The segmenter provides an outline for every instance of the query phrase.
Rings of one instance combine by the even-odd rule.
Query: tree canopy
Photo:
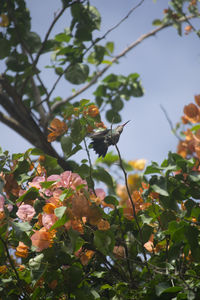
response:
[[[192,21],[199,18],[199,0],[172,0],[164,10],[163,19],[152,20],[155,28],[148,33],[144,34],[118,54],[114,55],[114,42],[105,41],[105,37],[119,26],[143,4],[144,0],[135,5],[126,16],[101,36],[97,36],[96,31],[101,27],[101,16],[97,8],[88,1],[60,0],[60,9],[55,15],[43,39],[31,27],[31,15],[25,0],[1,0],[0,5],[0,58],[4,67],[0,76],[0,121],[15,131],[32,144],[33,148],[27,149],[26,153],[16,153],[10,156],[8,151],[0,150],[0,283],[1,299],[169,299],[200,299],[200,209],[199,205],[200,193],[200,149],[200,95],[195,95],[194,102],[184,107],[182,119],[173,130],[178,139],[177,153],[170,152],[160,165],[155,162],[147,166],[144,159],[127,161],[122,157],[118,146],[114,143],[115,152],[109,151],[104,158],[100,157],[92,164],[90,153],[93,151],[86,141],[86,137],[97,131],[105,132],[106,127],[102,119],[103,114],[111,129],[122,121],[121,113],[128,100],[143,96],[144,90],[138,72],[126,75],[113,73],[111,68],[140,43],[168,27],[174,26],[177,30],[177,34],[181,35],[183,23],[185,33],[200,36],[200,30],[193,25]],[[56,74],[56,79],[51,87],[47,86],[42,76],[44,70],[39,68],[39,59],[49,53],[48,73]],[[64,98],[54,95],[55,88],[63,77],[72,87],[72,93]],[[52,38],[50,33],[63,14],[68,14],[70,23]],[[93,99],[81,98],[82,93],[94,85]],[[76,155],[81,149],[85,149],[85,156],[79,164],[75,159]],[[51,145],[55,141],[61,145],[62,155]]]

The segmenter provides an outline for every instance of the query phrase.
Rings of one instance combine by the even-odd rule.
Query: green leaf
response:
[[[63,151],[66,156],[70,154],[72,149],[72,142],[73,144],[71,136],[62,136],[61,141],[61,146]]]
[[[111,123],[120,123],[121,121],[121,117],[118,112],[115,111],[111,109],[112,110],[108,110],[106,113],[106,119]]]
[[[41,41],[40,37],[37,33],[33,32],[30,32],[28,31],[25,36],[24,39],[27,45],[30,52],[33,53],[37,52],[40,49],[41,45]]]
[[[111,205],[117,206],[119,202],[118,201],[114,196],[106,196],[103,201],[108,204],[113,204]]]
[[[114,98],[111,102],[112,109],[117,112],[121,110],[122,110],[123,106],[124,106],[123,102],[120,97],[121,96],[118,96]]]
[[[56,216],[60,219],[62,218],[65,213],[67,208],[65,207],[67,206],[63,206],[55,208],[54,212]]]
[[[153,232],[153,227],[146,224],[144,224],[143,228],[142,226],[142,230],[143,242],[145,243],[149,241],[150,237]]]
[[[111,255],[114,247],[115,241],[114,234],[109,230],[105,231],[101,231],[97,230],[94,234],[94,243],[98,250],[104,254],[105,255]]]
[[[114,50],[114,43],[112,42],[107,42],[106,45],[106,49],[112,54]]]
[[[77,85],[84,83],[87,79],[89,74],[89,69],[88,65],[79,63],[75,63],[77,64],[70,65],[67,69],[65,74],[65,78],[70,82]]]
[[[156,294],[158,297],[167,289],[172,287],[166,282],[162,282],[160,283],[155,286]]]
[[[35,270],[39,270],[43,260],[44,256],[44,254],[40,254],[36,256],[35,257],[30,259],[29,262],[29,266],[30,268]]]
[[[38,189],[34,188],[36,187],[31,187],[30,189],[21,196],[18,198],[16,202],[18,203],[19,202],[26,202],[28,200],[34,200],[39,196],[39,192]]]
[[[43,150],[42,150],[38,148],[34,148],[33,150],[32,148],[31,155],[36,155],[34,156],[40,155],[44,155],[44,154]]]
[[[162,25],[162,21],[159,19],[155,19],[152,23],[152,25],[157,26],[158,26]]]
[[[155,183],[152,185],[151,186],[152,189],[157,193],[164,196],[169,196],[169,194],[167,190],[167,188],[166,181],[164,177],[159,177],[161,178],[157,178],[156,183]]]
[[[57,34],[55,37],[55,40],[59,42],[64,42],[68,43],[70,41],[71,37],[72,36],[65,34],[67,33],[59,33],[61,34]]]
[[[16,222],[11,222],[12,225],[14,229],[18,231],[18,230],[21,231],[27,232],[28,231],[32,230],[32,229],[31,225],[27,222],[18,223]]]
[[[40,182],[40,184],[42,187],[43,188],[48,189],[57,181],[46,181],[44,182]]]
[[[85,242],[80,236],[78,232],[72,229],[71,228],[68,232],[70,240],[70,247],[71,253],[73,253],[79,250]]]
[[[10,52],[11,45],[10,41],[6,40],[2,35],[2,33],[0,33],[0,46],[1,44],[0,49],[0,59],[3,59],[9,56]]]
[[[105,170],[105,169],[98,167],[97,169],[92,171],[92,175],[94,178],[107,184],[108,186],[113,187],[113,180],[110,174],[106,171]]]
[[[61,219],[60,219],[54,223],[55,224],[51,226],[50,231],[59,227],[63,226],[68,220],[68,218],[66,214],[64,214]]]

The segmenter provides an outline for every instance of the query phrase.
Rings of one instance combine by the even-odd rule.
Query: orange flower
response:
[[[97,226],[99,230],[105,231],[109,229],[110,229],[110,225],[108,221],[102,219],[98,222]]]
[[[194,96],[196,104],[199,106],[200,106],[200,94]]]
[[[19,242],[19,244],[17,248],[16,249],[15,255],[19,257],[26,258],[28,255],[28,246],[26,246],[23,242]]]
[[[60,120],[56,118],[54,119],[53,119],[48,130],[52,132],[50,133],[49,133],[47,141],[50,142],[55,141],[57,137],[61,135],[65,132],[66,132],[68,128],[65,122],[60,121]]]
[[[5,274],[8,270],[6,265],[2,265],[1,267],[0,265],[0,272],[1,274]]]
[[[20,272],[25,270],[26,269],[25,265],[19,265],[18,267],[18,271],[20,271]]]
[[[115,246],[113,250],[113,252],[114,256],[118,259],[121,259],[125,257],[125,248],[123,246],[119,245],[120,246]]]
[[[95,253],[95,252],[91,250],[87,250],[83,252],[80,254],[80,260],[82,264],[83,266],[84,264],[84,266],[88,264],[88,263],[94,255]]]
[[[144,244],[144,246],[147,251],[152,252],[154,251],[154,246],[153,239],[154,241],[154,237],[153,233],[150,237],[149,241]]]
[[[34,246],[37,248],[36,251],[39,252],[50,247],[51,247],[52,241],[52,236],[48,230],[44,227],[37,231],[31,236],[32,244]]]
[[[192,30],[192,26],[191,25],[187,25],[185,28],[185,33],[186,35],[190,33]]]
[[[96,117],[99,113],[99,110],[97,106],[95,105],[91,105],[88,107],[87,114],[92,117]]]
[[[48,214],[53,214],[54,213],[54,209],[57,207],[55,205],[51,203],[47,203],[43,208],[43,211]]]
[[[107,128],[103,122],[98,122],[100,123],[95,123],[95,125],[97,128],[101,128],[106,129]]]
[[[199,122],[200,120],[200,115],[198,107],[195,104],[191,103],[189,104],[185,106],[184,105],[184,110],[185,118],[187,118],[190,122],[195,123]]]
[[[140,176],[137,174],[130,174],[128,177],[128,185],[130,186],[131,190],[135,190],[139,188],[140,184]]]

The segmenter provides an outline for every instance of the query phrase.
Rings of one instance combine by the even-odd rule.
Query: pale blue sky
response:
[[[107,75],[112,72],[125,75],[136,72],[140,74],[142,83],[145,89],[145,95],[141,98],[133,98],[126,104],[122,114],[123,118],[123,122],[131,120],[124,131],[119,143],[119,147],[123,156],[126,160],[141,158],[145,158],[150,162],[151,160],[160,162],[166,157],[169,150],[176,152],[177,140],[171,132],[169,125],[163,113],[160,108],[160,103],[164,106],[174,124],[179,120],[182,114],[183,106],[194,100],[193,96],[200,93],[200,40],[195,34],[179,37],[174,28],[166,28],[155,36],[144,41],[120,60],[120,64],[114,66],[104,75]],[[151,23],[156,18],[162,18],[163,14],[163,9],[168,7],[167,0],[157,0],[157,4],[150,0],[146,0],[123,24],[109,35],[105,41],[115,41],[115,55],[120,52],[141,35],[150,31],[154,28]],[[91,4],[97,7],[102,16],[102,28],[100,32],[96,32],[97,36],[100,36],[125,16],[132,7],[136,5],[139,1],[131,0],[118,1],[116,0],[91,0]],[[32,30],[40,33],[43,37],[49,26],[53,17],[54,13],[58,11],[60,4],[59,0],[29,0],[27,1],[33,20],[33,25]],[[1,123],[0,122],[1,141],[0,145],[5,150],[9,150],[11,153],[22,152],[31,146],[19,136]],[[64,80],[62,80],[55,91],[54,95],[66,97],[71,95],[70,85]],[[64,15],[53,30],[52,36],[62,31],[64,28],[69,26],[69,15]],[[45,69],[42,75],[44,81],[49,89],[55,80],[54,76],[49,74],[49,70]],[[93,92],[96,87],[91,87],[83,96],[76,99],[87,98],[93,100]],[[48,57],[44,56],[39,63],[40,67],[48,64]],[[192,23],[200,27],[199,20]],[[72,158],[76,159],[76,155]]]

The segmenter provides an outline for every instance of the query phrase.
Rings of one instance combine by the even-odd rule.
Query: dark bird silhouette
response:
[[[124,127],[129,121],[128,121],[122,125],[117,126],[115,129],[107,129],[99,131],[99,132],[92,133],[88,136],[92,139],[92,142],[90,144],[91,146],[98,155],[100,158],[100,156],[105,157],[106,154],[110,145],[115,145],[118,143],[119,139]]]

